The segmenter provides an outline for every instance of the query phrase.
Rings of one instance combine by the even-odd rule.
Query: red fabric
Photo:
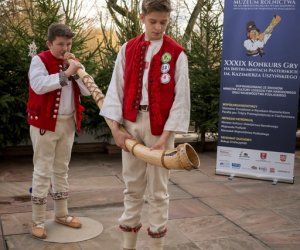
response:
[[[132,232],[136,233],[139,232],[140,228],[141,230],[142,224],[140,224],[135,227],[131,227],[122,225],[119,225],[119,228],[124,232]]]
[[[165,236],[167,232],[167,228],[164,229],[156,233],[150,231],[150,228],[147,228],[148,234],[150,237],[155,238],[160,238]]]
[[[56,124],[59,106],[60,101],[61,89],[59,89],[43,94],[39,95],[34,92],[29,83],[29,95],[27,105],[28,120],[28,124],[29,124],[41,129],[52,131],[54,132]],[[57,59],[53,56],[49,50],[38,54],[45,66],[49,74],[58,73],[60,69],[60,65],[63,65],[63,60]],[[74,95],[76,115],[75,114],[76,122],[76,127],[78,131],[80,131],[82,116],[82,112],[84,111],[84,107],[80,103],[80,90],[76,82],[75,83],[73,79],[72,83],[74,91]]]
[[[175,67],[178,56],[184,49],[167,35],[164,35],[162,46],[158,53],[154,55],[150,64],[148,83],[148,94],[150,118],[151,132],[154,135],[161,135],[165,124],[167,120],[174,100],[175,79]],[[142,96],[142,82],[145,65],[144,59],[146,50],[150,43],[144,40],[144,34],[130,40],[127,44],[125,54],[126,59],[124,81],[123,118],[135,123],[138,112],[139,106]],[[170,64],[170,69],[168,73],[171,77],[169,82],[165,84],[161,82],[161,65],[163,64],[162,57],[166,52],[170,53],[172,59],[167,63]]]

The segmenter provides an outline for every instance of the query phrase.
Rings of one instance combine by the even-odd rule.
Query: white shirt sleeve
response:
[[[164,130],[169,131],[186,133],[188,131],[190,120],[190,89],[188,69],[188,60],[185,52],[181,52],[178,58],[176,63],[175,76],[175,96],[173,104],[167,121],[164,127]]]
[[[110,83],[105,97],[103,105],[100,111],[100,115],[110,119],[116,121],[121,124],[123,123],[123,111],[122,106],[123,108],[124,85],[124,80],[125,58],[125,54],[126,42],[121,48],[119,52],[116,60],[114,69]]]
[[[29,72],[29,77],[30,85],[34,92],[39,95],[47,93],[53,91],[57,89],[61,89],[61,98],[59,107],[58,114],[65,115],[69,115],[73,113],[75,109],[74,103],[74,99],[73,88],[69,80],[69,85],[62,87],[59,81],[59,73],[49,74],[44,64],[39,56],[34,56],[31,62]],[[81,94],[86,95],[90,95],[89,91],[80,79],[76,80],[76,81],[80,89]]]
[[[264,44],[266,44],[269,39],[271,36],[271,35],[272,34],[268,33],[266,34],[265,35],[263,41]]]
[[[29,73],[29,77],[30,85],[33,90],[36,94],[44,94],[52,91],[61,88],[61,86],[59,82],[59,73],[49,75],[49,74],[44,64],[40,58],[39,56],[34,56],[32,59],[30,66]]]
[[[34,56],[32,59],[30,66],[29,73],[30,86],[36,94],[44,94],[52,91],[58,89],[62,88],[59,81],[59,73],[51,74],[49,76],[49,74],[44,64],[40,58],[39,56]],[[91,95],[89,91],[80,79],[76,80],[76,81],[80,89],[81,94],[86,96]]]
[[[251,51],[252,50],[257,50],[259,48],[263,48],[264,46],[267,42],[271,36],[271,34],[265,34],[263,41],[258,40],[254,41],[252,41],[249,39],[245,40],[244,42],[244,46],[247,50]]]

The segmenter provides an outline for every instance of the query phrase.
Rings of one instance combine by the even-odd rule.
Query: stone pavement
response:
[[[169,184],[170,198],[170,208],[165,250],[262,250],[266,249],[279,250],[300,250],[300,151],[297,151],[295,165],[295,184],[279,183],[275,186],[269,181],[241,178],[235,177],[232,181],[226,176],[215,175],[216,152],[209,152],[200,154],[201,166],[199,170],[187,171],[172,171]],[[30,196],[28,190],[31,185],[32,167],[32,156],[12,157],[0,159],[0,250],[14,249],[21,250],[121,250],[121,233],[118,227],[118,218],[121,214],[123,206],[122,202],[124,185],[121,174],[121,154],[112,155],[95,153],[73,154],[70,166],[69,180],[70,184],[70,194],[69,205],[71,213],[81,217],[86,216],[102,223],[104,230],[98,237],[86,241],[75,243],[61,244],[44,242],[33,238],[29,233],[28,229],[31,219],[31,211]],[[143,226],[139,234],[137,250],[144,250],[149,249],[147,232],[147,203],[143,211]],[[53,218],[53,203],[49,197],[47,218]]]

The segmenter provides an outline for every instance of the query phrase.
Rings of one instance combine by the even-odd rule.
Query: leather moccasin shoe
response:
[[[36,225],[34,224],[31,229],[31,234],[35,237],[41,239],[45,239],[47,237],[47,233],[45,228],[43,227],[45,226],[40,225]]]
[[[74,228],[81,228],[81,223],[79,218],[72,216],[68,215],[64,217],[57,217],[55,218],[55,222],[56,222],[63,225]]]

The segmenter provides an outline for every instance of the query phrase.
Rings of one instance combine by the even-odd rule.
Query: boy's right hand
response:
[[[258,39],[259,41],[263,41],[265,36],[265,35],[262,31],[260,34],[259,32]]]
[[[75,74],[76,74],[78,69],[82,68],[82,67],[81,63],[75,60],[73,60],[69,65],[68,69],[65,72],[66,77],[69,77]]]
[[[112,121],[112,126],[111,131],[116,144],[118,146],[124,150],[124,151],[128,152],[130,151],[126,148],[125,141],[127,139],[132,139],[133,137],[126,131],[120,129],[120,126],[118,122],[114,121]]]

